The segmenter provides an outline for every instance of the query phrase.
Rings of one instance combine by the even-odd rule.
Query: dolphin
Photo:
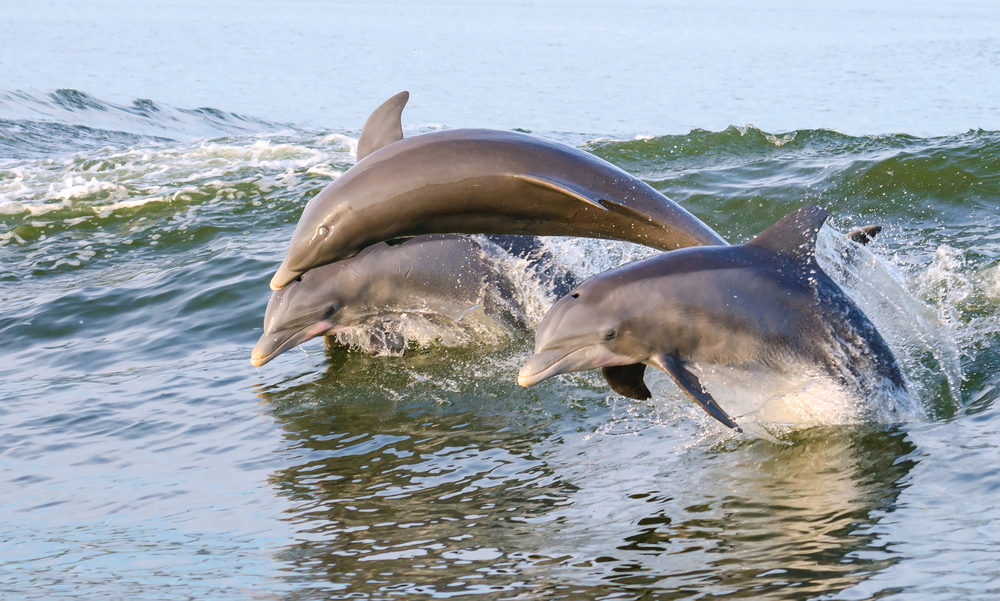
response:
[[[808,206],[790,214],[744,245],[689,248],[662,254],[613,269],[590,278],[554,304],[537,328],[535,354],[519,369],[518,384],[529,387],[558,374],[601,368],[611,389],[631,398],[648,399],[651,395],[642,378],[647,365],[665,371],[685,393],[721,423],[738,430],[738,426],[687,367],[689,362],[769,369],[785,374],[804,365],[821,369],[840,383],[866,395],[876,390],[905,391],[904,379],[890,349],[869,319],[815,261],[816,234],[828,217],[826,209]]]
[[[479,240],[463,235],[432,235],[413,238],[394,246],[381,243],[366,248],[355,257],[311,270],[272,296],[265,313],[263,334],[251,354],[251,363],[258,368],[284,352],[315,337],[335,334],[357,326],[373,324],[390,314],[420,314],[432,319],[458,323],[470,312],[481,307],[490,315],[505,317],[516,322],[519,306],[512,292],[512,284],[498,271],[496,260],[503,251],[528,260],[528,268],[536,272],[556,291],[566,292],[575,284],[543,264],[544,253],[536,239],[517,236],[500,236]]]
[[[845,234],[845,237],[863,246],[867,245],[870,242],[883,230],[882,226],[873,224],[860,227],[852,230]]]
[[[269,285],[278,291],[308,270],[351,257],[372,244],[411,236],[444,233],[574,236],[626,240],[666,251],[696,245],[723,245],[728,243],[700,220],[644,182],[605,161],[573,147],[518,132],[477,129],[443,130],[403,139],[400,115],[410,95],[403,91],[379,106],[367,120],[358,142],[357,163],[307,203],[291,239],[286,256]]]

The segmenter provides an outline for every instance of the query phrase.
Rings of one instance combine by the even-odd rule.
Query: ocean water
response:
[[[92,598],[127,599],[553,598],[992,599],[1000,589],[1000,377],[1000,26],[1000,11],[991,3],[877,5],[564,3],[520,4],[123,3],[9,3],[0,22],[0,403],[0,595],[6,599]],[[406,136],[462,125],[516,128],[583,148],[631,172],[686,207],[733,243],[743,242],[795,208],[811,203],[829,207],[832,219],[820,237],[820,263],[869,314],[901,361],[914,402],[860,415],[807,397],[798,400],[802,418],[736,435],[693,406],[665,376],[648,375],[654,398],[640,403],[611,393],[596,372],[562,376],[527,390],[516,386],[516,369],[532,353],[533,333],[516,328],[456,341],[418,340],[402,355],[308,342],[258,369],[249,365],[276,270],[304,203],[355,162],[357,137],[367,112],[401,88],[413,94],[403,117]],[[653,253],[618,242],[547,239],[555,266],[583,277]],[[507,265],[531,324],[554,302],[523,265]],[[869,247],[850,246],[838,233],[874,222],[885,229]],[[738,398],[755,386],[722,372],[713,384]]]

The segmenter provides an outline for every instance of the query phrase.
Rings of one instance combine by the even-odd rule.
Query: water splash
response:
[[[870,318],[891,348],[902,370],[911,394],[932,416],[951,415],[960,404],[962,373],[959,348],[953,330],[939,315],[909,292],[904,279],[891,265],[877,256],[868,248],[851,242],[829,227],[823,227],[817,241],[817,260],[824,269]]]

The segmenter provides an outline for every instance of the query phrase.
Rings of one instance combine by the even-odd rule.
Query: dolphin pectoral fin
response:
[[[588,190],[579,187],[547,176],[543,176],[535,174],[520,174],[514,176],[516,179],[569,196],[603,211],[609,210],[600,203],[602,199]]]
[[[409,93],[404,91],[390,98],[372,112],[366,121],[357,145],[357,158],[359,162],[370,154],[403,138],[401,123],[401,113],[409,98]]]
[[[705,391],[697,377],[683,366],[677,358],[662,354],[651,358],[652,362],[660,369],[667,373],[681,389],[685,392],[708,413],[723,424],[741,433],[742,429],[738,426],[718,404],[712,396]]]
[[[883,228],[879,225],[866,225],[852,230],[846,234],[847,238],[861,245],[865,245],[869,242],[873,240],[875,236],[881,232]]]
[[[643,374],[647,365],[640,363],[635,364],[602,367],[603,375],[612,390],[626,397],[638,400],[647,400],[652,396],[643,380]]]

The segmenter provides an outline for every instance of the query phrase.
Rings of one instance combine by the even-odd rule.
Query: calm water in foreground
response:
[[[156,4],[162,32],[113,1],[100,10],[60,17],[45,2],[22,7],[5,25],[0,60],[12,81],[0,95],[0,472],[0,598],[308,599],[481,596],[497,598],[993,599],[1000,591],[1000,325],[1000,131],[995,8],[971,4],[948,19],[927,7],[893,21],[878,11],[826,9],[717,14],[674,8],[658,27],[650,9],[627,4],[614,14],[460,7],[445,11],[402,3],[382,45],[360,52],[359,26],[377,22],[372,8],[290,5],[287,20],[310,6],[327,18],[288,25],[260,6],[241,12]],[[821,235],[821,263],[867,311],[899,356],[915,397],[902,422],[852,419],[837,407],[812,407],[804,425],[775,427],[736,437],[701,413],[664,377],[651,377],[654,399],[639,403],[611,394],[595,372],[556,378],[530,390],[517,387],[514,374],[534,344],[531,332],[507,328],[450,341],[417,340],[402,357],[309,343],[256,370],[249,361],[269,294],[267,286],[305,201],[354,163],[357,134],[368,110],[403,87],[415,92],[407,136],[442,126],[520,127],[591,151],[646,180],[734,242],[743,242],[795,207],[818,203],[831,209],[831,228]],[[623,243],[547,240],[558,265],[583,277],[651,253]],[[534,324],[551,302],[514,261],[508,266]],[[851,249],[835,234],[871,222],[886,229],[868,250]],[[259,86],[238,62],[267,38],[256,57],[277,81]],[[499,70],[486,50],[520,31],[502,64],[526,66]],[[290,51],[298,40],[325,60],[319,69]],[[52,59],[76,43],[85,69]],[[865,64],[850,86],[829,87],[851,68]],[[663,61],[672,42],[679,56],[669,79]],[[223,65],[197,60],[201,52],[217,52]],[[138,37],[157,52],[133,52]],[[765,127],[726,127],[747,118]],[[431,43],[447,29],[459,38]]]

